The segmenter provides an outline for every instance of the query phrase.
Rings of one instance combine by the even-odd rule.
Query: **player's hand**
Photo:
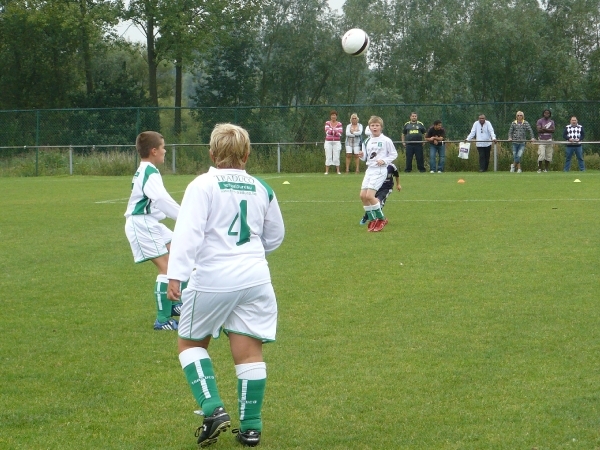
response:
[[[362,158],[364,155],[363,151],[359,151],[357,155],[358,156],[360,157],[358,158]]]
[[[398,184],[397,186],[397,190],[400,191],[401,191],[402,188],[401,185]]]
[[[381,160],[377,160],[377,165],[379,166],[381,166],[385,165],[385,161]]]
[[[176,301],[180,300],[181,296],[180,284],[181,284],[179,280],[170,279],[168,284],[167,293],[167,297],[169,300]]]

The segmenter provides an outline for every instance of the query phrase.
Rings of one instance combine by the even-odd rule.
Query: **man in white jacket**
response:
[[[238,398],[240,425],[236,439],[245,446],[259,445],[262,428],[261,412],[266,382],[266,367],[262,355],[262,344],[276,340],[277,304],[265,255],[279,247],[284,237],[284,224],[275,194],[265,182],[250,175],[244,170],[250,151],[250,141],[246,129],[230,124],[220,124],[212,131],[210,143],[210,156],[216,167],[192,181],[186,189],[173,236],[167,276],[169,280],[168,295],[171,300],[182,299],[183,303],[178,331],[178,346],[180,363],[193,394],[204,414],[203,426],[197,429],[198,443],[202,448],[216,442],[218,436],[230,426],[230,418],[219,395],[212,363],[207,350],[211,339],[219,337],[221,330],[228,336],[238,382]],[[180,291],[180,283],[192,272],[187,290]]]
[[[476,145],[479,155],[479,172],[486,172],[489,166],[492,142],[496,144],[496,136],[491,123],[487,121],[485,115],[481,114],[473,125],[471,131],[465,140],[469,141],[475,138],[476,140]]]

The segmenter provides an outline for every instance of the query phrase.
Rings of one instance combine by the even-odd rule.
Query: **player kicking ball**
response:
[[[380,201],[376,196],[377,191],[381,188],[388,175],[387,167],[397,158],[397,152],[393,144],[392,140],[383,134],[383,120],[377,116],[372,116],[369,120],[368,124],[372,135],[364,141],[362,150],[358,155],[362,160],[366,162],[367,168],[361,187],[360,197],[368,220],[368,232],[378,232],[382,230],[389,221],[384,217]]]
[[[277,304],[265,256],[279,247],[284,237],[284,224],[275,194],[267,184],[247,173],[244,169],[250,153],[250,142],[248,134],[243,128],[230,124],[219,124],[213,130],[210,141],[210,156],[215,166],[189,184],[185,192],[173,236],[167,276],[169,280],[168,295],[171,300],[182,299],[183,303],[178,332],[178,347],[180,363],[193,395],[204,414],[203,424],[197,431],[199,447],[206,447],[216,442],[219,435],[230,427],[231,421],[218,391],[214,369],[207,349],[212,338],[218,338],[222,329],[228,337],[237,377],[238,405],[240,428],[233,431],[241,444],[252,447],[259,444],[263,426],[261,415],[267,374],[262,352],[263,343],[274,341],[276,336]],[[181,293],[179,284],[194,269],[187,288]]]
[[[162,178],[156,166],[164,163],[164,158],[166,153],[163,135],[153,131],[146,131],[139,134],[136,140],[136,148],[142,160],[132,180],[132,189],[125,215],[126,219],[125,232],[130,244],[135,263],[141,263],[149,260],[153,262],[158,270],[154,291],[157,314],[153,330],[177,330],[178,322],[173,318],[180,315],[181,304],[171,302],[167,297],[167,270],[169,255],[169,248],[172,236],[172,231],[159,221],[167,217],[177,220],[180,207],[167,192],[163,184]]]

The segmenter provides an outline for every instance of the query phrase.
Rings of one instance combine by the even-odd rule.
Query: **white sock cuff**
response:
[[[156,279],[157,282],[164,283],[168,284],[169,280],[166,274],[159,274]]]
[[[363,206],[365,211],[368,212],[368,211],[372,211],[372,209],[373,209],[371,205],[365,205]]]
[[[193,363],[202,359],[210,359],[209,355],[206,349],[199,347],[195,347],[193,348],[189,348],[179,353],[179,358],[182,368],[184,368]]]
[[[236,375],[238,379],[253,380],[259,380],[266,379],[266,362],[254,362],[256,363],[251,363],[235,365]]]

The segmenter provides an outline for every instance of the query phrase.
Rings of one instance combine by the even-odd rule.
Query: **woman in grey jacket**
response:
[[[521,110],[516,113],[516,120],[512,122],[508,134],[508,140],[513,141],[512,148],[514,162],[511,166],[510,172],[514,172],[521,173],[521,158],[525,148],[526,135],[528,132],[531,137],[531,141],[535,141],[534,134],[532,128],[528,122],[524,120],[524,114]]]

